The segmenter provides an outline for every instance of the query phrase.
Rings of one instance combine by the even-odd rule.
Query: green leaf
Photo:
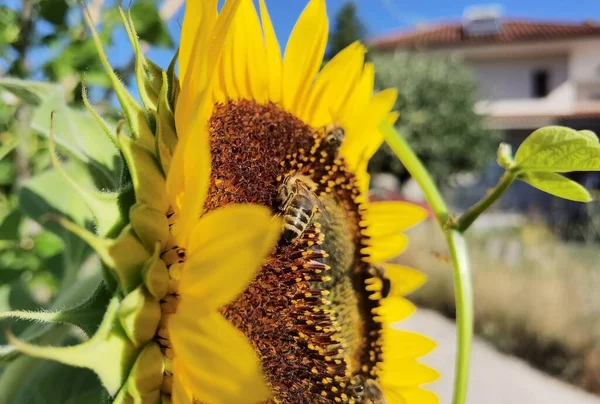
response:
[[[60,294],[53,304],[51,308],[55,310],[71,306],[81,305],[81,301],[85,299],[89,299],[90,295],[95,294],[103,284],[100,278],[100,274],[98,272],[96,275],[78,280],[77,282],[64,288],[64,293]],[[58,343],[67,332],[70,327],[54,324],[49,324],[42,322],[36,322],[25,328],[24,331],[18,334],[19,338],[30,343],[43,344],[47,344]],[[14,361],[18,361],[21,354],[13,345],[0,345],[0,366],[4,366]],[[14,306],[10,301],[11,297],[10,294],[11,290],[8,284],[0,288],[0,308],[3,311],[8,311],[16,309],[26,309],[21,306]],[[11,383],[6,381],[6,377],[3,373],[0,377],[0,391],[4,391],[1,386]],[[14,333],[17,334],[18,323],[13,323],[11,328]],[[28,308],[32,310],[40,308],[33,306]],[[4,343],[4,339],[5,333],[2,337]]]
[[[0,224],[0,240],[7,240],[16,241],[20,239],[19,230],[20,226],[22,217],[21,213],[17,208],[7,215],[4,219]]]
[[[557,126],[549,126],[534,131],[520,146],[515,156],[515,170],[525,172],[560,172],[583,171],[600,171],[600,145],[596,136],[590,131],[577,131],[569,128]]]
[[[47,136],[50,132],[51,116],[54,111],[54,135],[57,142],[73,156],[84,162],[96,180],[100,189],[107,188],[113,190],[118,189],[118,179],[123,167],[123,163],[120,153],[114,144],[94,118],[87,111],[74,109],[68,106],[64,88],[60,85],[41,82],[28,81],[11,78],[0,78],[0,86],[18,97],[24,102],[36,107],[31,122],[31,127],[38,132]]]
[[[85,261],[90,255],[92,250],[84,241],[58,224],[52,215],[59,216],[65,216],[74,222],[92,228],[94,219],[90,211],[81,198],[72,188],[67,180],[55,170],[48,170],[28,180],[18,195],[21,210],[30,217],[37,221],[46,228],[62,238],[65,245],[65,253],[60,255],[58,259],[53,261],[63,272],[63,276],[72,280],[77,274]],[[72,164],[65,167],[71,176],[82,184],[89,184],[91,180],[85,171]]]
[[[531,172],[527,173],[524,173],[517,178],[529,184],[538,189],[555,196],[573,201],[582,202],[590,202],[592,199],[588,191],[581,185],[557,173],[545,172]]]
[[[39,13],[40,17],[47,21],[56,26],[57,29],[64,28],[66,21],[67,13],[69,9],[69,4],[64,0],[45,0],[40,2],[40,8]]]
[[[90,370],[73,367],[54,362],[36,360],[40,363],[40,367],[29,377],[27,383],[19,382],[15,387],[20,390],[16,394],[14,403],[43,404],[103,404],[103,394],[106,394],[97,376]],[[28,388],[25,386],[35,386],[35,388]]]
[[[14,337],[8,341],[24,354],[42,359],[47,359],[73,366],[91,369],[99,376],[103,384],[110,393],[115,394],[123,384],[135,359],[136,350],[120,328],[116,317],[119,305],[119,299],[115,297],[110,301],[101,324],[94,336],[81,344],[69,346],[43,346],[31,344]],[[113,359],[106,361],[107,357]]]
[[[112,296],[105,287],[104,283],[100,283],[98,287],[88,299],[71,308],[62,309],[59,311],[25,311],[21,310],[0,312],[0,319],[10,318],[18,320],[36,321],[48,323],[54,323],[61,324],[65,323],[77,326],[89,337],[93,336],[101,322],[107,307]]]

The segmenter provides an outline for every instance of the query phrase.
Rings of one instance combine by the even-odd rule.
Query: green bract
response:
[[[67,104],[63,91],[59,86],[0,78],[0,85],[36,108],[32,125],[34,129],[49,136],[50,151],[55,169],[29,181],[21,193],[23,209],[44,226],[61,234],[68,229],[71,248],[81,243],[87,259],[89,246],[99,255],[103,270],[103,280],[93,279],[97,289],[86,299],[73,295],[71,300],[61,302],[60,310],[41,312],[14,311],[2,313],[0,317],[36,321],[50,324],[67,323],[79,327],[90,339],[72,346],[59,346],[65,332],[52,326],[32,325],[17,337],[9,335],[10,346],[0,347],[0,360],[10,364],[0,380],[3,394],[12,403],[25,387],[10,381],[34,363],[21,361],[22,354],[93,370],[113,402],[120,403],[158,403],[164,368],[163,355],[153,339],[161,317],[160,299],[167,293],[169,277],[165,264],[159,257],[168,240],[169,228],[166,216],[170,204],[166,196],[165,175],[177,140],[173,114],[173,96],[178,92],[173,66],[165,73],[141,54],[131,16],[119,10],[136,55],[136,75],[143,107],[129,94],[108,63],[99,38],[87,16],[96,47],[123,109],[127,124],[114,126],[101,118],[91,107],[84,88],[83,99],[90,113],[71,109]],[[56,156],[55,143],[70,155],[71,161],[63,167]],[[64,270],[76,278],[79,267]]]

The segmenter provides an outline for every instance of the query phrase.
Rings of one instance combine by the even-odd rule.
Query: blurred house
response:
[[[462,21],[419,26],[414,29],[383,36],[372,40],[370,44],[372,48],[381,52],[406,51],[418,51],[440,56],[458,58],[471,68],[479,84],[479,100],[476,105],[476,110],[487,117],[489,126],[504,132],[506,140],[515,147],[533,130],[545,125],[563,125],[579,129],[590,129],[600,134],[600,25],[592,20],[578,23],[504,18],[497,7],[476,7],[466,10]],[[536,200],[535,208],[552,202],[523,184],[511,193],[521,197],[505,200],[506,207],[522,210],[530,209],[532,198]],[[582,174],[578,180],[594,187],[600,187],[598,175]]]
[[[413,30],[388,35],[374,39],[370,46],[380,51],[413,50],[460,58],[472,69],[479,83],[480,99],[476,106],[477,111],[488,116],[491,127],[506,131],[507,139],[516,141],[540,126],[558,124],[600,131],[600,25],[591,20],[580,23],[502,18],[498,9],[493,7],[477,7],[466,11],[462,22],[427,25]]]

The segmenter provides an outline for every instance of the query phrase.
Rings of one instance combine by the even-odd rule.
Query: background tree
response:
[[[452,174],[464,171],[481,170],[494,154],[500,141],[499,134],[485,128],[483,118],[474,111],[477,89],[471,73],[464,65],[456,61],[417,53],[397,53],[395,54],[376,54],[371,56],[376,66],[376,85],[380,88],[397,87],[399,94],[395,109],[401,113],[396,126],[407,138],[410,144],[439,183],[445,183]],[[375,172],[392,172],[403,181],[409,176],[397,159],[393,157],[388,147],[384,146],[378,152],[372,162],[371,169]]]
[[[328,60],[340,51],[357,40],[364,41],[366,34],[366,30],[358,15],[356,6],[353,1],[348,1],[338,12],[335,17],[334,27],[330,35],[328,51],[326,57],[327,61]]]

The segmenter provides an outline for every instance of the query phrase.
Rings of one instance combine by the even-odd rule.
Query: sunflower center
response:
[[[243,294],[222,310],[223,314],[247,336],[259,355],[267,379],[275,395],[275,401],[288,403],[363,402],[361,389],[368,378],[373,376],[379,358],[373,348],[378,342],[381,327],[373,320],[371,310],[377,302],[370,301],[364,287],[369,268],[360,253],[364,237],[361,233],[360,195],[355,179],[338,156],[339,145],[329,128],[314,129],[273,104],[258,104],[248,100],[216,105],[210,120],[211,163],[212,169],[206,209],[210,210],[233,203],[257,203],[271,208],[274,214],[281,216],[285,224],[282,238],[276,250],[263,265],[258,275]]]

